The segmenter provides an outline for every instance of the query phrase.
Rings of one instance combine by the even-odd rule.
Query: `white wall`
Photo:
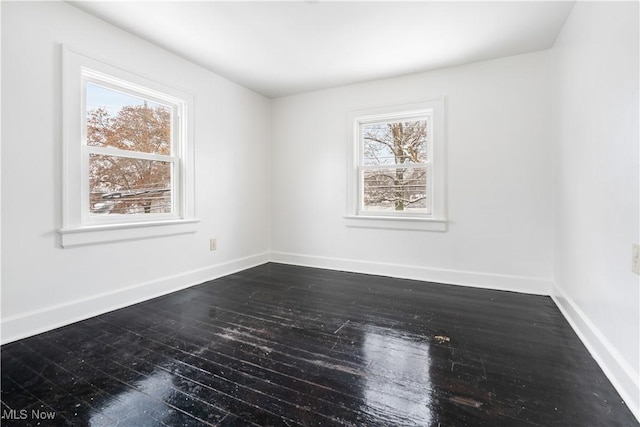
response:
[[[552,272],[551,158],[549,52],[545,51],[408,76],[276,99],[273,103],[272,189],[272,257],[277,261],[511,290],[548,294]],[[449,229],[446,233],[346,228],[342,217],[346,214],[347,152],[350,143],[347,119],[349,111],[436,99],[445,95]]]
[[[289,97],[270,101],[61,2],[1,2],[2,35],[2,224],[2,342],[6,342],[270,260],[544,294],[550,293],[637,416],[640,403],[638,380],[640,357],[639,279],[630,272],[631,243],[639,243],[638,3],[577,2],[553,50]],[[61,227],[61,43],[195,95],[196,109],[196,209],[200,221],[196,234],[62,250],[57,230]],[[349,111],[429,100],[446,96],[446,109],[449,230],[445,233],[345,228]],[[218,237],[218,252],[208,252],[208,238]]]
[[[270,108],[269,100],[61,2],[2,2],[2,341],[6,342],[82,318],[196,283],[268,260],[269,244],[269,180]],[[61,250],[58,230],[61,226],[61,43],[133,72],[195,95],[196,214],[201,221],[195,234]],[[218,237],[218,251],[210,253],[208,239]]]
[[[639,419],[640,393],[638,386],[640,367],[640,279],[631,272],[631,244],[640,242],[639,125],[638,2],[577,2],[553,49],[555,67],[554,102],[556,109],[556,140],[554,145],[555,205],[555,298],[582,338]]]

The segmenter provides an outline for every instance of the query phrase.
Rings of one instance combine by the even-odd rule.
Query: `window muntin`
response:
[[[432,156],[433,110],[428,109],[419,111],[406,112],[374,117],[364,117],[357,120],[358,148],[358,214],[394,216],[430,216],[432,212],[432,169],[431,160]]]
[[[89,225],[107,223],[149,221],[180,218],[182,213],[179,201],[180,185],[180,156],[182,144],[181,129],[184,125],[181,120],[184,106],[182,101],[171,96],[83,67],[81,71],[82,93],[82,150],[83,154],[82,183],[82,223]]]

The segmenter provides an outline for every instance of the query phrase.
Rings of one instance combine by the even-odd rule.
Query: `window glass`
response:
[[[89,204],[88,209],[90,215],[170,214],[174,212],[173,199],[173,164],[177,159],[170,156],[174,149],[172,142],[173,129],[172,108],[122,88],[113,89],[88,80],[85,84],[85,110],[86,142],[89,153],[88,180]]]
[[[384,118],[370,121],[364,120],[360,123],[359,132],[361,141],[360,150],[360,211],[367,213],[396,214],[431,214],[429,163],[430,113],[415,116],[408,114],[394,119]]]
[[[89,166],[90,210],[91,214],[119,214],[172,213],[172,187],[171,183],[172,167],[171,162],[166,162],[134,158],[91,154]]]
[[[125,150],[168,155],[171,153],[172,115],[171,108],[143,98],[106,88],[90,82],[86,84],[86,124],[87,146],[112,147]]]
[[[362,133],[364,142],[363,159],[363,165],[385,165],[407,163],[424,163],[427,159],[427,119],[422,120],[367,124],[362,126]]]
[[[427,167],[418,168],[377,168],[364,170],[363,183],[363,211],[429,213],[429,205],[427,187]]]

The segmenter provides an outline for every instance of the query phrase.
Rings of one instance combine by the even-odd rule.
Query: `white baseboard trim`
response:
[[[640,389],[639,374],[624,358],[573,300],[566,295],[555,283],[551,297],[591,355],[598,364],[638,421],[640,422]]]
[[[165,277],[126,288],[38,310],[33,311],[4,319],[0,322],[0,343],[4,344],[51,330],[131,305],[177,291],[265,263],[269,261],[269,252],[258,254],[171,276]]]
[[[638,375],[578,306],[559,288],[549,279],[448,270],[406,265],[276,252],[266,252],[179,274],[158,279],[115,291],[10,317],[0,321],[0,343],[4,344],[34,335],[180,290],[272,261],[278,263],[394,277],[449,284],[541,295],[550,295],[561,312],[621,396],[636,418],[640,421],[640,387]]]
[[[318,256],[302,255],[279,252],[271,252],[271,261],[286,264],[335,270],[378,275],[464,286],[548,296],[551,290],[552,283],[550,279],[472,272],[441,269],[408,265],[385,263]]]

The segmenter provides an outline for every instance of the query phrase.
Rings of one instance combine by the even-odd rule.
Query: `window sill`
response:
[[[188,220],[176,220],[141,223],[111,224],[106,225],[86,226],[74,228],[64,228],[59,230],[61,237],[62,248],[68,248],[98,244],[136,240],[174,235],[196,233],[196,224],[200,221],[196,219]]]
[[[345,221],[347,227],[360,228],[390,229],[395,230],[430,231],[447,232],[447,219],[418,218],[412,217],[396,217],[374,216],[359,216],[351,215],[344,217]]]

